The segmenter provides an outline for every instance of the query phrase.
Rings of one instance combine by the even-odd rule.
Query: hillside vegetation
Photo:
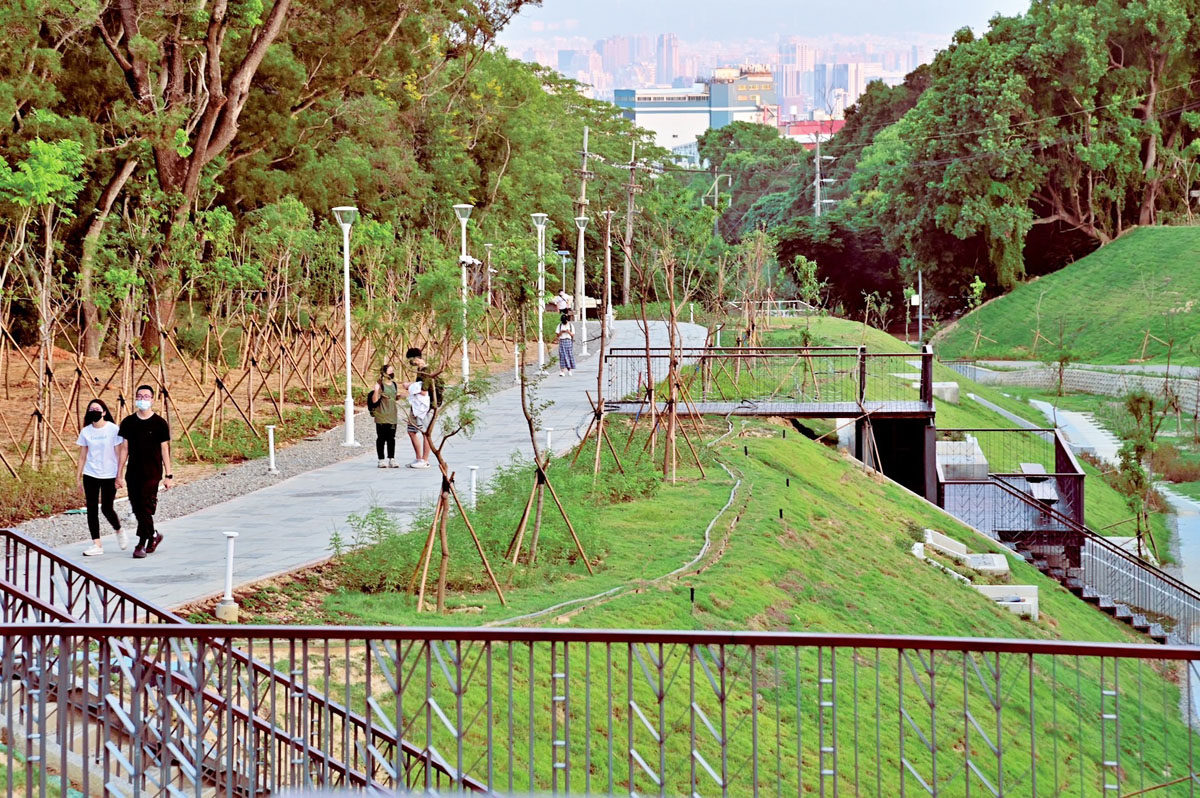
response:
[[[1172,362],[1200,363],[1200,227],[1140,228],[1060,271],[1027,283],[969,314],[935,340],[941,358],[954,358],[1055,360],[1059,350],[1066,349],[1081,363],[1124,364],[1140,360],[1147,332],[1163,341],[1174,341]],[[1165,363],[1168,347],[1151,338],[1144,352],[1148,362]],[[1043,337],[1034,351],[1034,337],[1038,329]]]

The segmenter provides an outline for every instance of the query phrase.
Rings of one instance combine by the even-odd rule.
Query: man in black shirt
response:
[[[154,389],[148,385],[140,385],[135,392],[135,413],[125,418],[119,426],[119,434],[123,441],[118,454],[118,473],[124,468],[130,503],[137,522],[137,545],[133,553],[134,558],[143,558],[156,550],[164,537],[154,529],[154,517],[157,507],[157,495],[160,482],[169,490],[172,486],[169,427],[165,419],[153,412]]]

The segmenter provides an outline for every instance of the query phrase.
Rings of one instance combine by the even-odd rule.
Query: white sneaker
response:
[[[120,550],[127,550],[129,540],[128,535],[123,529],[116,531],[116,537]]]
[[[422,461],[420,460],[415,460],[405,465],[409,468],[419,468]]]
[[[97,543],[93,543],[91,547],[83,551],[83,556],[98,556],[104,553],[101,545]]]
[[[567,374],[568,373],[564,370],[560,370],[559,374],[560,378],[562,376],[566,376]]]
[[[393,459],[389,459],[387,467],[393,469],[399,468],[401,466]]]
[[[413,466],[414,468],[425,469],[429,468],[430,464],[426,461],[422,460],[423,461],[417,461]]]
[[[379,460],[378,463],[377,468],[382,469],[387,468],[386,462],[383,460]]]

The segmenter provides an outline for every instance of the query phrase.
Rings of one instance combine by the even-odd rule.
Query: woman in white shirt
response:
[[[114,508],[115,495],[122,482],[119,474],[117,449],[123,442],[115,422],[105,403],[99,399],[93,399],[88,405],[77,443],[80,448],[77,472],[77,487],[85,495],[88,526],[92,545],[82,553],[86,556],[96,556],[103,553],[100,537],[99,513],[103,514],[116,533],[118,544],[123,551],[128,545],[127,534],[122,530],[120,520]]]
[[[572,376],[576,367],[573,345],[574,341],[574,333],[571,322],[571,312],[564,312],[560,318],[560,323],[556,329],[556,341],[559,348],[560,376]]]

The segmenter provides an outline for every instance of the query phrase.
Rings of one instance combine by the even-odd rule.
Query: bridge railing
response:
[[[873,353],[861,347],[692,347],[676,348],[612,348],[605,355],[608,401],[644,401],[650,388],[655,388],[656,399],[661,401],[665,392],[655,387],[669,375],[671,357],[676,357],[684,398],[696,402],[770,401],[812,405],[869,406],[875,403],[905,403],[915,406],[932,407],[932,351],[928,349],[920,353]]]
[[[395,729],[371,723],[350,700],[340,701],[335,693],[297,687],[294,674],[278,670],[269,653],[225,645],[220,666],[228,678],[224,683],[205,672],[192,681],[190,692],[157,696],[170,716],[147,719],[151,727],[163,720],[203,727],[219,721],[226,725],[226,739],[240,746],[276,747],[281,758],[263,761],[297,770],[304,761],[323,770],[327,781],[354,787],[380,783],[379,757],[403,758],[412,777],[428,764],[431,783],[444,785],[452,779],[443,760],[398,737]],[[122,589],[14,530],[3,529],[5,568],[0,585],[0,612],[5,623],[56,621],[62,623],[125,626],[135,624],[185,625],[184,619]],[[78,756],[81,743],[76,715],[102,712],[93,681],[47,682],[43,666],[28,670],[30,657],[17,655],[12,674],[24,687],[48,702],[42,711],[63,721],[54,721],[58,745]],[[122,685],[143,670],[166,679],[172,667],[169,657],[148,658],[115,636],[110,642],[108,681],[115,686],[108,696],[113,711],[127,719],[133,711],[134,695]],[[125,779],[138,759],[163,763],[160,747],[143,750],[126,737],[104,737],[114,756],[112,768]],[[196,778],[208,785],[225,777],[213,770],[219,758],[201,733],[183,754],[200,758],[181,768],[194,786]],[[264,721],[261,701],[285,695],[295,715],[308,719],[303,726],[280,727]],[[264,789],[280,777],[262,768],[238,777],[246,783],[225,785],[236,792],[255,784]],[[342,741],[334,754],[321,742]],[[479,784],[468,778],[464,782],[470,790],[480,790]],[[363,751],[376,751],[376,759],[364,758]],[[192,652],[173,652],[177,657],[197,655]],[[237,693],[231,696],[224,690],[232,685]],[[202,702],[196,698],[197,691],[204,693]],[[93,753],[103,750],[94,742]]]
[[[132,626],[32,625],[0,628],[0,716],[14,730],[0,761],[36,795],[64,792],[68,782],[88,793],[159,795],[199,794],[189,769],[196,760],[208,762],[222,795],[248,795],[349,786],[307,754],[314,743],[377,774],[375,789],[434,788],[434,772],[327,725],[292,699],[293,690],[343,690],[374,727],[396,730],[446,758],[451,772],[473,774],[491,794],[539,792],[564,795],[746,795],[763,794],[1087,796],[1152,788],[1160,795],[1185,795],[1196,777],[1196,741],[1179,708],[1195,707],[1191,675],[1200,649],[1052,641],[766,633],[582,630]],[[93,712],[80,714],[73,731],[93,744],[79,761],[65,762],[57,750],[46,695],[28,675],[87,693]],[[296,731],[294,742],[232,739],[230,719],[251,711],[266,726]],[[272,660],[291,680],[256,682],[229,657],[233,645]],[[464,789],[453,778],[442,791]]]

